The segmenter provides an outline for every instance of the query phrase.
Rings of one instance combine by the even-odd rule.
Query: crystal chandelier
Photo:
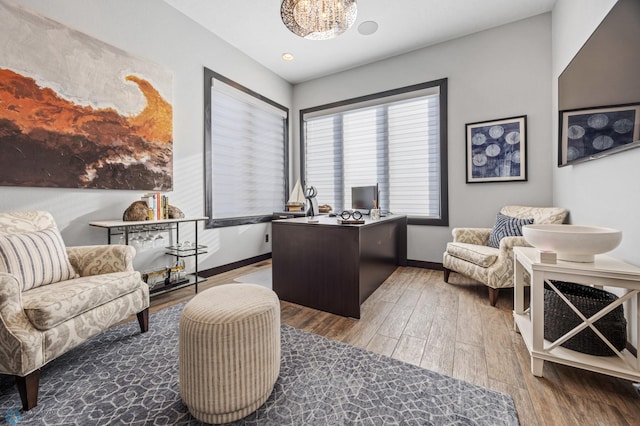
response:
[[[286,27],[295,34],[307,39],[320,40],[330,39],[341,34],[351,27],[356,20],[357,10],[356,0],[283,0],[281,6],[281,17]]]

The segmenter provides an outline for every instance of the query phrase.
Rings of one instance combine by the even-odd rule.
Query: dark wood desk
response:
[[[336,217],[318,216],[319,223],[308,223],[306,218],[272,221],[272,253],[273,289],[282,300],[349,317],[360,318],[360,304],[375,291],[397,267],[407,265],[407,216],[393,215],[373,221],[367,217],[364,225],[348,225],[338,224]]]

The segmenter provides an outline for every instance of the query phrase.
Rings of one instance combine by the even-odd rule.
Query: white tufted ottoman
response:
[[[179,385],[182,398],[192,415],[199,420],[208,423],[227,423],[245,417],[258,409],[267,399],[272,391],[280,370],[280,312],[278,296],[270,289],[254,284],[227,284],[208,289],[198,294],[186,304],[179,321]]]

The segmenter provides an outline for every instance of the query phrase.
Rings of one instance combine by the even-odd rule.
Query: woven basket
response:
[[[582,322],[575,312],[562,300],[558,294],[545,283],[544,294],[544,338],[550,341],[555,341]],[[559,291],[587,318],[593,315],[612,302],[619,298],[613,293],[587,286],[574,283],[558,281],[552,281]],[[595,327],[605,336],[618,351],[625,349],[627,336],[623,305],[619,305],[612,311],[594,323]],[[561,345],[562,346],[583,353],[600,356],[611,356],[616,354],[588,327]]]

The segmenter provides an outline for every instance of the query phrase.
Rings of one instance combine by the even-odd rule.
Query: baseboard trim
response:
[[[414,260],[407,260],[407,266],[416,267],[426,269],[438,270],[443,271],[444,269],[442,263]]]
[[[266,260],[271,259],[273,254],[271,252],[264,254],[223,265],[201,271],[197,274],[202,277],[207,278],[242,267],[246,266]]]

